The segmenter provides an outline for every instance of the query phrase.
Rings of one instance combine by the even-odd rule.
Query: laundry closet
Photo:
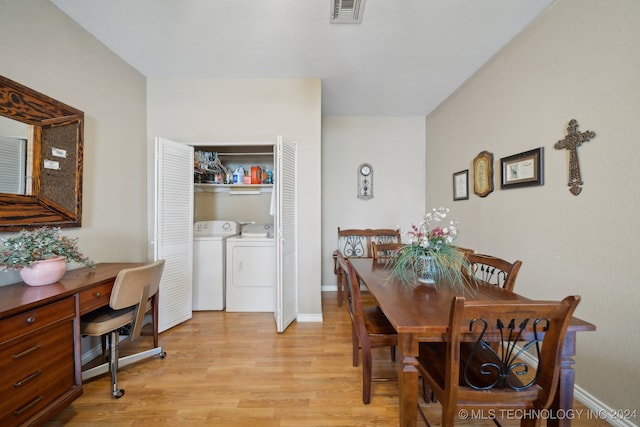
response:
[[[275,195],[273,191],[274,177],[274,145],[230,145],[194,146],[194,283],[193,310],[214,310],[268,312],[275,312],[276,296],[276,265],[274,239],[274,223]],[[207,245],[221,246],[220,256],[211,257]],[[213,241],[205,239],[208,230],[220,240]]]
[[[297,301],[296,240],[296,144],[282,142],[280,138],[275,142],[241,143],[176,143],[159,137],[156,142],[157,183],[156,190],[158,224],[165,226],[167,236],[174,234],[172,225],[160,218],[170,216],[173,224],[176,210],[183,210],[186,200],[171,196],[177,192],[173,186],[178,174],[184,180],[183,169],[185,152],[191,156],[189,175],[192,197],[192,273],[191,310],[222,310],[244,312],[274,312],[278,331],[282,331],[295,317]],[[161,296],[173,293],[181,297],[189,290],[161,292]],[[173,171],[173,160],[180,162],[180,172]],[[161,246],[157,258],[165,258],[175,250],[166,250],[164,256],[160,256]],[[189,214],[181,214],[184,223]],[[179,259],[181,266],[189,261]],[[174,158],[179,150],[180,160]],[[162,296],[160,310],[162,314]]]

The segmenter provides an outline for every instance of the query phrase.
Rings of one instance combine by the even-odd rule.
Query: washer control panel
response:
[[[234,221],[210,220],[212,221],[198,221],[194,223],[194,236],[229,236],[238,234],[238,223]]]

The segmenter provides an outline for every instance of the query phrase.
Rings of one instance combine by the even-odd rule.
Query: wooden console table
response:
[[[51,285],[35,287],[20,283],[0,287],[0,396],[0,426],[39,425],[44,423],[82,394],[82,378],[80,316],[108,304],[115,278],[121,269],[143,265],[143,263],[105,263],[97,265],[95,269],[83,268],[68,271],[59,282]],[[154,346],[158,347],[157,322],[157,297],[153,301]]]

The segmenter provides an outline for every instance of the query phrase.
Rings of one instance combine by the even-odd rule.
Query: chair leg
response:
[[[362,348],[363,362],[363,404],[369,404],[371,399],[371,389],[372,367],[372,358],[371,349]]]
[[[356,332],[355,327],[352,323],[352,366],[356,368],[359,364],[359,352],[360,346],[359,339]]]
[[[110,332],[109,342],[110,352],[110,366],[112,381],[112,396],[115,398],[121,398],[124,394],[124,389],[117,389],[117,373],[119,356],[118,354],[119,338],[119,334],[117,330]]]

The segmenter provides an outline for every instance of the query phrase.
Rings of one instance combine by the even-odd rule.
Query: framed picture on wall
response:
[[[544,159],[544,146],[539,148],[507,157],[501,159],[501,189],[507,189],[528,186],[539,186],[544,184],[544,171],[543,167]]]
[[[482,151],[474,158],[473,163],[474,193],[480,197],[485,197],[492,192],[494,188],[493,181],[493,154],[487,151]]]
[[[461,200],[465,200],[469,199],[469,190],[468,177],[469,171],[467,168],[466,170],[460,171],[453,174],[453,200],[456,201]]]

